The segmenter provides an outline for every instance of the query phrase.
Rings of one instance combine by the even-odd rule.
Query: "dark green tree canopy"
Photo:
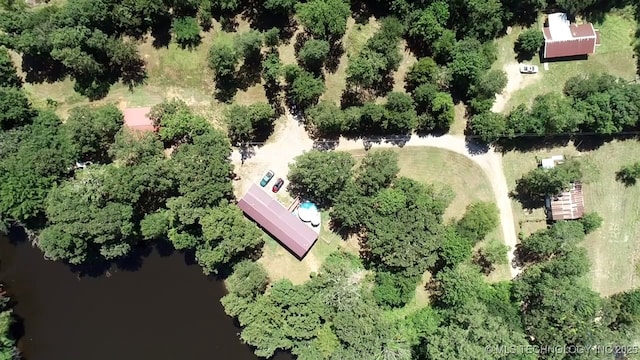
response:
[[[192,142],[197,137],[208,133],[213,130],[211,126],[204,117],[193,114],[182,100],[173,99],[161,103],[154,106],[151,111],[150,117],[159,128],[160,139],[168,146]]]
[[[45,201],[47,194],[54,184],[68,175],[76,159],[74,148],[61,127],[61,120],[54,114],[50,112],[41,112],[33,119],[33,123],[22,128],[0,133],[0,217],[6,219],[17,220],[26,224],[42,217],[45,207]]]
[[[474,202],[467,206],[465,214],[457,223],[457,230],[460,235],[466,238],[474,244],[484,239],[492,230],[496,228],[499,222],[499,214],[497,206],[492,202],[479,202]]]
[[[371,217],[364,222],[367,232],[365,240],[365,249],[370,255],[371,262],[378,267],[399,272],[404,271],[407,276],[416,276],[422,274],[428,267],[433,266],[436,260],[439,240],[439,235],[443,230],[441,222],[441,217],[449,201],[444,195],[437,190],[406,178],[399,178],[394,181],[393,187],[380,191],[373,200],[373,211]]]
[[[324,138],[334,138],[340,135],[345,128],[345,113],[333,103],[325,101],[321,101],[316,105],[312,106],[305,111],[305,118],[308,129],[314,136]]]
[[[217,80],[232,75],[235,71],[239,61],[240,61],[240,54],[230,39],[219,37],[213,44],[209,52],[208,59],[208,66],[214,71]]]
[[[15,66],[8,51],[4,48],[0,46],[0,87],[14,87],[18,88],[22,86],[22,80],[18,74]]]
[[[232,187],[230,181],[232,167],[228,160],[230,156],[230,145],[225,135],[216,130],[211,129],[205,134],[194,137],[192,144],[184,144],[178,147],[172,157],[171,161],[177,177],[180,193],[188,203],[197,208],[217,206],[224,199],[229,199],[233,196]]]
[[[313,0],[305,3],[300,3],[296,5],[296,13],[299,18],[301,23],[310,34],[319,39],[334,41],[340,38],[345,33],[346,29],[347,19],[350,14],[350,8],[348,3],[343,0]]]
[[[425,84],[435,84],[438,82],[440,75],[440,69],[434,60],[428,56],[420,59],[414,64],[410,68],[405,78],[405,88],[408,92],[412,92],[418,87]]]
[[[146,76],[143,62],[134,43],[123,38],[124,35],[140,36],[148,31],[153,21],[162,18],[167,12],[165,7],[153,9],[153,3],[136,6],[128,2],[120,3],[99,1],[73,0],[61,6],[44,7],[28,11],[13,11],[6,14],[9,19],[1,24],[8,40],[6,45],[23,55],[26,60],[22,69],[26,74],[27,82],[57,81],[69,75],[75,81],[74,90],[94,100],[106,96],[111,85],[119,81],[127,85],[132,86],[140,84]]]
[[[192,17],[182,17],[173,20],[172,29],[173,34],[178,45],[183,48],[187,48],[191,49],[199,45],[201,41],[200,27],[196,19]]]
[[[527,29],[522,32],[518,37],[515,43],[514,48],[515,52],[518,54],[519,58],[529,60],[533,58],[538,52],[544,43],[544,38],[543,34],[540,30],[536,29]]]
[[[390,73],[398,69],[402,58],[399,47],[402,34],[404,30],[401,23],[396,19],[391,17],[383,19],[381,28],[370,38],[366,42],[363,50],[356,56],[349,59],[349,63],[346,70],[347,78],[347,84],[353,87],[358,91],[365,90],[381,93],[383,94],[387,92],[385,85],[389,80]]]
[[[290,72],[289,76],[285,75],[289,83],[288,85],[287,94],[292,103],[304,109],[316,103],[325,90],[325,86],[323,80],[306,71],[289,67]]]
[[[485,112],[473,116],[470,125],[471,132],[483,141],[489,143],[496,141],[506,134],[506,123],[504,115],[492,112]]]
[[[360,187],[365,195],[373,195],[384,188],[388,187],[396,177],[400,170],[398,163],[398,157],[397,153],[391,150],[378,150],[368,152],[357,169],[357,173],[356,182]]]
[[[158,160],[164,158],[162,142],[158,140],[156,134],[147,132],[142,134],[123,128],[114,136],[114,142],[108,150],[108,154],[115,162],[119,162],[127,166],[138,165],[153,160]]]
[[[298,53],[297,57],[302,66],[311,71],[318,72],[320,71],[328,57],[330,49],[330,45],[328,41],[311,39],[311,40],[306,41]]]
[[[32,119],[36,114],[29,101],[23,91],[20,89],[5,87],[0,87],[0,130],[8,130],[18,126],[20,126],[31,123]]]
[[[261,233],[255,225],[245,218],[241,210],[235,206],[225,204],[211,209],[200,219],[200,224],[202,228],[202,241],[196,248],[196,260],[202,268],[206,275],[217,272],[223,266],[230,264],[244,254],[259,249],[263,244]],[[260,284],[256,284],[257,288],[251,291],[258,292]]]
[[[53,260],[66,260],[73,264],[78,264],[103,258],[109,260],[124,256],[131,251],[135,230],[133,222],[133,209],[130,205],[111,201],[104,183],[108,171],[106,167],[96,166],[81,172],[76,179],[70,181],[51,191],[48,196],[46,212],[50,225],[41,232],[39,239],[39,244],[47,257]]]
[[[582,174],[580,163],[575,160],[569,160],[562,164],[551,169],[537,168],[531,171],[516,181],[516,192],[522,199],[527,198],[533,200],[539,200],[547,195],[556,195],[569,188],[570,183],[581,180]]]
[[[64,127],[76,149],[79,161],[90,161],[104,163],[110,162],[110,158],[108,152],[110,146],[114,141],[116,134],[121,129],[124,122],[124,118],[122,112],[114,105],[107,105],[93,108],[88,106],[84,106],[73,108],[70,112],[69,117],[65,123]]]
[[[275,111],[268,103],[256,103],[247,106],[234,104],[230,106],[225,114],[225,120],[227,124],[228,134],[233,144],[241,144],[248,141],[260,141],[264,140],[271,134],[276,116]]]
[[[329,206],[344,187],[346,182],[352,177],[352,169],[355,162],[349,153],[343,152],[327,152],[312,150],[296,158],[295,163],[290,164],[288,178],[290,182],[288,188],[292,193],[315,202],[320,206],[325,207]]]
[[[387,98],[387,102],[384,106],[386,111],[382,125],[383,130],[387,133],[394,134],[406,134],[411,132],[417,125],[417,115],[414,102],[410,95],[398,92],[391,92]]]
[[[235,265],[233,274],[226,281],[228,291],[241,297],[254,297],[263,294],[267,287],[269,280],[266,270],[258,263],[250,261],[244,261]]]

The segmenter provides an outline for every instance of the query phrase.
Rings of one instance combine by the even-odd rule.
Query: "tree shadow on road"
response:
[[[480,142],[476,140],[468,138],[466,138],[465,141],[465,146],[470,155],[480,155],[488,153],[490,147],[488,144]]]

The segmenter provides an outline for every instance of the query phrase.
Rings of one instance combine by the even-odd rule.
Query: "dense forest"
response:
[[[363,246],[360,257],[340,252],[332,253],[310,281],[296,286],[288,280],[272,281],[257,260],[263,245],[263,234],[234,204],[231,147],[267,138],[284,106],[304,115],[306,128],[316,138],[371,135],[405,135],[414,132],[446,132],[454,119],[454,104],[463,100],[471,117],[468,134],[488,142],[511,140],[520,136],[586,132],[608,135],[639,129],[640,86],[598,73],[568,80],[562,94],[551,93],[535,98],[531,107],[519,106],[506,116],[490,112],[495,97],[508,83],[505,72],[490,69],[497,56],[493,40],[513,24],[531,24],[544,9],[563,9],[574,15],[595,16],[632,1],[564,0],[347,1],[341,0],[267,0],[261,3],[232,0],[169,1],[157,0],[73,0],[28,9],[22,2],[5,2],[0,22],[0,224],[24,227],[48,259],[65,262],[73,268],[113,264],[132,255],[136,249],[153,241],[169,241],[176,249],[193,254],[204,273],[226,278],[229,292],[222,300],[225,310],[242,324],[241,338],[260,356],[269,357],[279,350],[289,351],[300,359],[586,359],[623,357],[637,338],[640,318],[640,291],[635,290],[605,298],[591,290],[585,279],[590,265],[581,241],[602,222],[595,213],[578,222],[560,222],[521,239],[517,260],[526,265],[524,272],[512,281],[489,283],[483,277],[506,260],[506,247],[496,242],[477,248],[499,222],[495,204],[474,201],[457,221],[445,221],[443,214],[455,195],[449,190],[400,176],[397,156],[391,151],[370,151],[358,166],[350,154],[314,150],[299,157],[289,170],[289,192],[317,202],[330,216],[341,236],[358,236]],[[64,120],[50,109],[34,107],[22,84],[74,80],[74,90],[92,100],[103,98],[117,81],[134,88],[148,77],[136,43],[149,33],[158,47],[173,41],[185,49],[201,46],[201,31],[211,28],[213,18],[222,24],[225,34],[213,40],[207,60],[216,84],[210,91],[219,101],[231,102],[236,91],[262,82],[270,102],[247,105],[230,104],[225,111],[226,134],[179,100],[167,100],[153,107],[151,117],[160,131],[141,135],[123,128],[123,113],[114,105],[74,107]],[[326,89],[324,75],[336,69],[348,18],[364,19],[374,15],[382,24],[357,55],[348,58],[346,84],[340,104],[318,100]],[[518,181],[518,192],[532,199],[556,192],[581,175],[575,167],[546,173],[532,172]],[[404,92],[393,91],[391,74],[399,68],[403,41],[419,59],[407,72]],[[17,351],[8,335],[11,312],[2,296],[1,357],[11,359]],[[419,309],[406,308],[425,272],[429,272],[430,305]],[[533,31],[518,39],[518,52],[534,54],[540,49],[540,32]],[[296,64],[283,64],[276,48],[282,41],[296,41]],[[234,34],[236,15],[249,19],[252,30]],[[629,165],[620,178],[636,181],[639,166]],[[24,78],[18,73],[10,54],[20,54]],[[296,23],[304,28],[301,37],[291,39]],[[614,346],[607,352],[591,345]],[[530,351],[535,346],[558,351]],[[640,56],[640,41],[634,47]]]

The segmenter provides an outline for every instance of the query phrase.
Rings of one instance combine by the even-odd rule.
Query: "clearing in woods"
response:
[[[640,151],[640,144],[636,139],[606,143],[595,150],[579,152],[571,143],[566,146],[528,152],[509,152],[504,155],[505,174],[511,191],[515,186],[515,181],[528,171],[536,167],[538,159],[554,155],[577,156],[583,165],[584,181],[583,187],[586,212],[596,212],[605,219],[600,229],[588,235],[582,244],[588,250],[591,261],[590,279],[593,288],[605,296],[618,292],[634,288],[640,286],[640,221],[640,184],[628,187],[615,180],[616,173],[622,166],[635,162]],[[546,226],[543,209],[537,209],[530,213],[524,210],[518,202],[514,201],[513,206],[515,219],[520,230],[527,234]]]

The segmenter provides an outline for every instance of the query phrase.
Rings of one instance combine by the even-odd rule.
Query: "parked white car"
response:
[[[520,73],[527,74],[534,74],[538,73],[538,67],[534,65],[530,65],[522,64],[520,66]]]

